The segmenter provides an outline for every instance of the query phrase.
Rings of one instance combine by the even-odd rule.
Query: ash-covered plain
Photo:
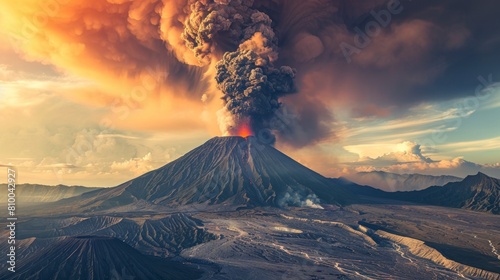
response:
[[[286,209],[267,207],[226,211],[209,209],[182,214],[174,213],[115,213],[109,216],[41,217],[24,218],[19,225],[19,258],[21,263],[25,260],[42,259],[40,252],[55,252],[73,236],[98,236],[111,237],[132,247],[139,254],[158,256],[182,266],[199,268],[203,273],[167,279],[286,279],[500,279],[500,257],[493,252],[500,247],[500,216],[432,206],[405,205],[383,200],[372,204],[358,204],[342,207],[324,205],[324,209],[294,207]],[[138,273],[134,279],[163,279],[159,278],[142,278]],[[76,259],[75,266],[81,267],[86,266]],[[114,241],[105,246],[112,247],[118,244]],[[29,269],[43,272],[43,268]],[[69,250],[67,245],[60,250]]]

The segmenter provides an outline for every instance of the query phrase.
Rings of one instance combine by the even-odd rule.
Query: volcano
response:
[[[134,248],[115,238],[99,236],[81,236],[77,237],[69,237],[37,252],[22,262],[16,273],[7,272],[0,276],[1,279],[44,279],[48,280],[85,279],[194,279],[201,277],[201,272],[193,267],[164,259],[142,254]]]
[[[254,136],[244,137],[232,136],[234,137],[215,137],[176,160],[158,169],[131,180],[113,188],[99,190],[61,201],[65,204],[80,205],[80,210],[89,211],[103,210],[115,207],[143,202],[155,205],[175,206],[191,204],[222,205],[269,206],[281,207],[292,206],[302,206],[319,207],[318,203],[341,204],[345,203],[350,195],[346,189],[295,161],[270,145],[263,144]]]

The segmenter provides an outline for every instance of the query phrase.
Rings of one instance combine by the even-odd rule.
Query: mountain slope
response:
[[[178,263],[155,257],[144,255],[118,239],[108,237],[88,236],[72,237],[58,242],[47,248],[35,253],[21,262],[15,273],[8,271],[1,275],[1,279],[21,279],[25,280],[34,279],[54,280],[79,279],[184,279],[198,279],[202,274],[194,268]]]
[[[146,201],[152,204],[173,206],[191,204],[209,204],[263,206],[267,205],[280,207],[288,205],[292,206],[313,205],[319,201],[337,204],[345,203],[351,195],[343,188],[336,186],[330,180],[307,168],[270,146],[261,144],[255,137],[215,137],[178,159],[156,170],[150,172],[116,187],[88,193],[76,198],[63,201],[66,205],[77,205],[81,210],[94,211]]]
[[[441,187],[437,186],[430,187],[424,190],[418,191],[396,193],[392,194],[392,198],[428,204],[465,209],[488,212],[495,214],[500,214],[500,180],[488,176],[482,173],[475,175],[467,176],[463,181],[449,183]]]
[[[382,171],[374,171],[370,172],[360,172],[346,177],[348,179],[360,185],[368,185],[382,190],[391,192],[398,191],[409,191],[425,189],[431,186],[442,186],[450,182],[462,181],[462,178],[451,176],[436,176],[417,174],[402,174],[390,173]]]

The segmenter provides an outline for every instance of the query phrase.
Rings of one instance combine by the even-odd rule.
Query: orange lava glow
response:
[[[246,137],[253,135],[253,133],[251,129],[249,124],[245,123],[244,123],[240,125],[237,130],[236,133],[237,136]]]

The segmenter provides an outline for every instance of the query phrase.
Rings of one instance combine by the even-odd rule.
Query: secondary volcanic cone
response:
[[[193,279],[201,278],[201,271],[191,266],[161,258],[145,255],[118,239],[110,237],[98,236],[79,236],[67,238],[35,252],[22,262],[16,273],[4,272],[0,275],[1,279],[19,280],[32,279],[61,280],[72,279],[76,280],[93,279]]]

